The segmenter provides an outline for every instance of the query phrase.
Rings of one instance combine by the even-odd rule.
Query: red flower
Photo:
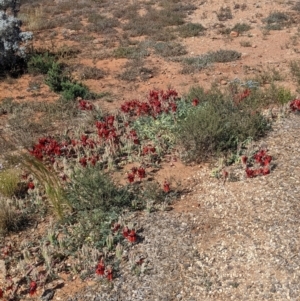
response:
[[[272,159],[272,156],[266,155],[265,157],[264,155],[263,161],[263,165],[269,165]]]
[[[83,157],[79,159],[79,163],[84,167],[88,166],[87,165],[87,161],[86,157]]]
[[[29,189],[33,190],[35,187],[34,183],[32,181],[28,183],[28,189]]]
[[[270,174],[270,170],[267,166],[263,168],[262,173],[264,175]]]
[[[253,178],[254,176],[254,171],[251,169],[247,167],[245,171],[246,171],[246,174],[248,178]]]
[[[91,103],[84,100],[80,100],[78,106],[80,110],[91,110],[93,109],[93,105]]]
[[[244,155],[244,156],[241,157],[241,160],[244,165],[248,164],[247,163],[248,157]]]
[[[119,230],[120,228],[120,224],[118,223],[114,223],[113,227],[112,231],[113,229],[113,232],[115,232]]]
[[[128,240],[132,243],[136,242],[137,238],[137,237],[136,233],[134,229],[132,229],[129,233],[127,239],[128,237]]]
[[[134,175],[136,175],[137,171],[138,173],[138,168],[136,167],[132,167],[131,170]]]
[[[134,181],[134,176],[136,176],[132,173],[128,173],[127,178],[129,182],[129,183],[133,183]]]
[[[106,124],[110,126],[112,126],[114,122],[115,118],[113,115],[109,115],[111,116],[107,116],[105,119]]]
[[[199,100],[195,98],[195,99],[192,100],[192,104],[193,106],[197,106],[199,104]]]
[[[225,179],[229,178],[228,177],[228,171],[224,169],[223,168],[222,174]]]
[[[129,230],[128,227],[124,227],[122,233],[124,238],[127,238],[129,234]]]
[[[111,267],[108,267],[106,271],[107,273],[107,275],[106,276],[109,281],[112,281],[113,279],[113,271]]]
[[[165,179],[163,186],[163,189],[167,194],[170,190],[170,185]]]
[[[35,281],[31,281],[29,291],[30,296],[34,295],[36,293],[37,287],[37,283]]]
[[[293,100],[290,104],[290,109],[293,111],[300,111],[300,99],[297,99]]]
[[[103,276],[105,271],[105,266],[103,262],[103,261],[102,257],[96,268],[96,274],[99,275]]]
[[[141,167],[139,169],[138,167],[137,173],[138,171],[138,176],[140,179],[140,180],[144,178],[145,178],[145,169]]]

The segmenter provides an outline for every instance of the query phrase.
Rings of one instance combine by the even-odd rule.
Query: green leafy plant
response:
[[[48,72],[52,67],[55,62],[55,57],[48,52],[43,52],[45,53],[37,53],[32,55],[29,59],[27,64],[28,72],[35,75],[38,74],[47,74]]]
[[[55,92],[59,92],[63,91],[62,83],[70,80],[69,77],[64,74],[62,66],[58,63],[57,62],[53,62],[51,67],[47,73],[47,78],[46,76],[45,82],[50,88],[51,90]]]

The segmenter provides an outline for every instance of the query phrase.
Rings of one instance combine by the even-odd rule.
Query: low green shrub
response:
[[[62,95],[65,100],[69,101],[78,98],[76,97],[80,97],[84,99],[91,99],[96,97],[97,96],[93,93],[91,93],[87,87],[81,83],[79,83],[68,80],[69,81],[62,82]]]
[[[179,34],[181,37],[185,38],[189,37],[193,37],[197,36],[201,34],[206,30],[201,24],[195,23],[186,23],[178,28]]]
[[[52,67],[55,62],[55,57],[48,52],[44,52],[46,53],[41,53],[33,54],[30,58],[27,64],[28,72],[35,75],[38,74],[47,74],[48,72]]]
[[[260,113],[253,111],[250,107],[242,109],[229,98],[217,90],[213,91],[211,90],[203,98],[199,98],[200,101],[199,106],[195,107],[194,110],[190,110],[186,118],[178,122],[176,134],[178,143],[183,147],[187,161],[206,161],[209,157],[237,149],[238,142],[243,141],[250,137],[256,139],[262,136],[269,128],[269,123]],[[197,92],[200,97],[203,95],[201,88],[192,92],[195,96]]]
[[[104,212],[111,210],[118,212],[122,210],[122,208],[129,207],[133,198],[133,196],[126,187],[118,187],[113,183],[108,174],[107,174],[95,167],[87,167],[83,169],[79,169],[74,172],[70,183],[67,190],[67,197],[70,204],[75,211],[88,211],[91,213],[95,210],[100,210]]]
[[[49,86],[52,91],[56,92],[60,92],[63,90],[62,85],[63,82],[69,81],[69,77],[64,74],[61,64],[57,63],[58,62],[53,62],[51,68],[48,70],[46,80],[45,78],[45,83]]]

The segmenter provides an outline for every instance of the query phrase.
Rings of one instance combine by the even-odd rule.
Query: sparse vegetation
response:
[[[179,27],[179,35],[184,38],[190,37],[194,37],[204,33],[205,29],[201,24],[195,23],[187,23]]]
[[[230,30],[240,33],[240,34],[250,30],[251,28],[251,26],[245,23],[239,23],[235,24],[233,28]]]
[[[290,17],[286,14],[282,12],[272,12],[268,17],[263,19],[263,22],[267,24],[266,25],[265,28],[268,30],[280,30],[284,28],[282,27],[289,25],[292,21]]]
[[[233,18],[232,13],[230,7],[221,7],[217,13],[218,20],[221,21],[225,21]]]
[[[200,56],[196,57],[192,57],[183,59],[182,61],[185,66],[184,67],[182,71],[183,73],[187,73],[192,72],[197,70],[199,71],[203,69],[208,67],[214,63],[221,63],[234,61],[239,59],[241,55],[239,52],[231,50],[224,50],[219,50],[214,52],[210,52]]]
[[[74,1],[54,1],[51,5],[45,0],[23,0],[21,17],[24,30],[34,30],[35,39],[24,61],[18,50],[23,40],[16,38],[16,50],[13,55],[15,66],[8,66],[13,75],[21,75],[17,71],[28,72],[20,78],[6,77],[1,81],[0,118],[0,260],[4,260],[7,273],[12,276],[13,291],[9,290],[9,283],[4,289],[4,300],[24,300],[28,293],[33,296],[38,286],[38,299],[42,290],[65,274],[71,279],[89,280],[112,287],[111,282],[131,265],[133,274],[147,276],[147,258],[134,258],[142,249],[133,245],[153,241],[147,237],[148,229],[139,224],[140,217],[149,216],[149,220],[156,218],[155,212],[169,210],[172,202],[191,189],[192,185],[182,185],[171,177],[183,163],[192,162],[190,167],[183,166],[184,173],[197,162],[215,163],[218,157],[225,158],[215,174],[225,182],[236,178],[222,169],[224,165],[241,163],[241,154],[249,141],[255,143],[270,130],[278,109],[284,117],[288,108],[298,114],[300,100],[296,99],[287,105],[295,96],[285,83],[285,64],[281,65],[281,58],[268,60],[269,69],[265,71],[264,53],[265,41],[260,46],[257,32],[263,14],[249,12],[248,24],[234,22],[231,7],[238,15],[248,6],[235,3],[229,7],[221,7],[214,18],[210,20],[213,8],[204,0],[194,4],[177,0],[123,1],[96,0]],[[261,151],[246,160],[246,176],[250,178],[273,173],[273,166],[269,168],[270,156]],[[270,29],[292,25],[290,13],[276,12],[263,19],[265,34],[276,35]],[[242,58],[241,47],[252,47],[252,42],[228,36],[231,31],[237,31],[246,39],[252,36],[246,32],[253,28],[253,52],[245,49]],[[294,79],[300,86],[300,62],[292,61],[289,66]],[[203,287],[208,291],[214,287],[213,279],[203,271]],[[172,85],[185,92],[191,84],[205,82],[205,88],[195,86],[185,95],[179,95]],[[5,17],[18,12],[4,7],[10,0],[0,1]],[[10,34],[23,34],[20,30],[21,23],[14,18],[15,29]],[[231,289],[239,286],[233,281],[223,284]],[[6,253],[6,241],[13,242],[11,251]],[[177,74],[182,64],[184,76]],[[149,90],[148,94],[141,101],[140,96]],[[202,263],[202,254],[194,254]],[[159,237],[160,228],[152,232]],[[296,33],[292,46],[296,46]],[[164,84],[168,89],[162,90]],[[253,59],[260,61],[254,64]]]

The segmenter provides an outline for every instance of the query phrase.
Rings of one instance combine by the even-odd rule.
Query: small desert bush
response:
[[[86,80],[91,79],[98,80],[102,78],[106,75],[106,72],[101,69],[94,67],[85,66],[81,69],[80,74],[80,79],[82,80]]]
[[[286,14],[282,12],[272,12],[268,17],[263,19],[262,21],[267,24],[266,25],[265,28],[268,30],[279,30],[283,29],[283,27],[288,25],[291,21],[290,17]]]
[[[62,94],[61,92],[63,99],[64,99],[68,101],[76,99],[78,97],[85,99],[92,99],[96,98],[96,94],[90,92],[88,88],[88,87],[81,83],[70,80],[63,82],[62,83]]]
[[[111,210],[118,212],[123,208],[130,207],[133,196],[126,187],[118,187],[110,178],[108,174],[96,167],[88,167],[76,170],[73,174],[67,190],[67,197],[70,204],[75,211],[88,211],[91,215],[94,210],[104,212]]]
[[[300,1],[297,1],[292,7],[293,10],[300,11]]]
[[[4,198],[0,196],[0,236],[7,234],[8,232],[17,231],[19,230],[26,224],[27,220],[26,214],[25,214],[16,208],[13,203],[12,200]]]
[[[194,110],[190,111],[187,117],[178,123],[177,136],[178,141],[184,150],[186,161],[196,161],[198,162],[207,160],[209,157],[218,155],[236,149],[238,142],[244,141],[250,137],[256,139],[262,136],[269,128],[268,121],[259,113],[254,111],[250,108],[243,108],[243,110],[238,106],[229,98],[218,90],[214,89],[205,94],[201,88],[193,89],[193,95],[200,95],[200,104]]]
[[[45,82],[50,88],[52,91],[57,92],[62,94],[63,99],[69,101],[79,97],[86,99],[93,99],[98,96],[94,93],[90,92],[88,88],[84,84],[74,81],[70,76],[66,75],[64,71],[62,66],[58,63],[54,62],[48,72],[46,77]]]
[[[252,43],[249,41],[241,41],[240,44],[242,47],[252,47]]]
[[[68,76],[64,74],[62,65],[56,62],[53,62],[51,68],[48,70],[46,80],[45,78],[45,83],[49,86],[52,91],[56,92],[60,92],[63,90],[62,85],[63,82],[65,82],[70,79],[69,78]]]
[[[208,55],[210,58],[212,62],[222,63],[229,62],[237,60],[241,57],[241,53],[238,52],[233,50],[221,50],[223,49],[216,51],[208,53]]]
[[[53,63],[55,63],[55,57],[48,52],[43,52],[45,53],[40,53],[34,54],[30,57],[27,64],[28,72],[35,75],[38,74],[47,74],[48,72],[52,67]]]
[[[172,42],[158,42],[154,45],[154,49],[157,54],[163,57],[170,57],[181,56],[187,54],[185,47],[178,43]]]
[[[113,51],[113,57],[118,58],[128,58],[133,59],[142,58],[149,55],[149,52],[148,52],[146,47],[141,43],[140,45],[136,46],[121,46],[117,48]]]
[[[19,175],[16,171],[11,169],[7,169],[7,170],[0,171],[0,194],[3,196],[8,198],[12,198],[17,192],[19,188],[19,181],[20,183]]]
[[[251,28],[251,26],[245,23],[239,23],[235,24],[233,28],[230,30],[235,31],[239,33],[242,33],[250,30]]]
[[[225,21],[229,19],[232,19],[233,16],[232,15],[231,9],[228,7],[221,7],[217,13],[217,17],[219,21]]]
[[[203,69],[208,67],[214,63],[220,63],[229,62],[237,60],[241,57],[241,53],[231,50],[221,50],[223,49],[216,51],[207,53],[196,57],[189,57],[182,60],[182,62],[184,66],[182,72],[183,73],[189,73],[195,71],[199,71]]]
[[[88,20],[90,23],[87,27],[88,30],[93,32],[100,33],[108,33],[112,31],[112,29],[120,25],[118,20],[113,18],[109,18],[103,15],[98,14],[94,13],[96,14],[91,14],[88,19]]]
[[[179,34],[181,37],[185,38],[189,37],[193,37],[197,36],[201,34],[205,31],[205,29],[201,24],[195,23],[186,23],[178,28]]]
[[[144,36],[142,35],[152,36],[157,35],[164,28],[170,26],[179,26],[184,24],[185,13],[181,11],[174,11],[167,9],[158,10],[151,8],[149,8],[144,16],[135,15],[135,16],[127,21],[123,26],[123,30],[127,31],[132,36]]]

